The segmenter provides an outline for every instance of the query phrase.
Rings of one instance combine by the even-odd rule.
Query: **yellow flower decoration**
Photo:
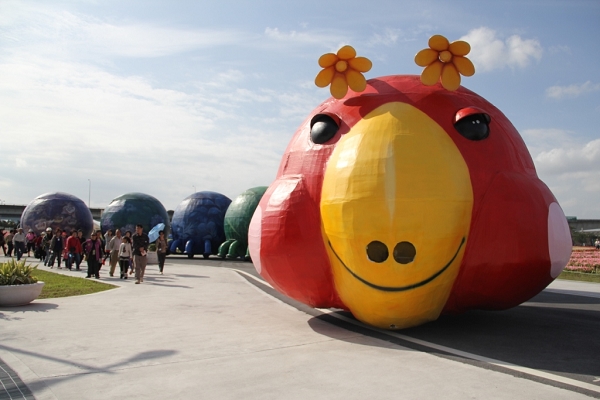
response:
[[[475,68],[471,61],[465,57],[470,51],[470,45],[464,41],[455,41],[451,43],[442,35],[435,35],[430,38],[428,43],[429,47],[418,52],[415,57],[416,64],[425,68],[421,75],[421,80],[424,85],[434,85],[441,79],[442,86],[449,91],[455,91],[460,85],[461,79],[460,75],[471,76],[475,73]]]
[[[325,87],[331,84],[330,88],[330,92],[333,97],[337,99],[343,98],[347,93],[349,87],[356,92],[361,92],[365,90],[366,86],[366,80],[362,73],[369,71],[372,67],[372,62],[368,59],[364,57],[356,57],[356,52],[353,47],[346,45],[339,49],[337,54],[329,53],[322,55],[319,59],[319,65],[323,68],[315,78],[315,84],[319,87]]]

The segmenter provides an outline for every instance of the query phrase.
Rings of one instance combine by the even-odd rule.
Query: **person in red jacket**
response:
[[[66,248],[68,253],[66,261],[66,265],[69,270],[72,270],[73,262],[75,262],[76,270],[80,270],[80,266],[81,260],[80,254],[83,252],[80,240],[79,240],[77,231],[72,229],[71,235],[66,241]]]

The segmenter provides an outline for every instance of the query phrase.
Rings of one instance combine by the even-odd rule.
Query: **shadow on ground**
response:
[[[29,304],[23,306],[9,307],[0,307],[0,320],[18,320],[23,318],[15,316],[15,312],[25,313],[38,312],[47,312],[54,309],[58,308],[57,304],[47,302],[43,299],[41,300],[36,300]],[[4,314],[2,311],[11,311],[11,315]]]
[[[597,338],[600,331],[600,298],[593,298],[548,292],[543,292],[522,305],[506,311],[472,311],[459,315],[443,315],[437,320],[424,325],[395,332],[403,335],[474,354],[534,369],[541,370],[596,384],[595,378],[600,377],[600,342]],[[308,324],[317,332],[329,336],[328,331],[321,328],[312,320],[324,320],[348,329],[349,324],[327,315],[314,317]],[[391,334],[386,338],[384,334],[364,328],[357,327],[360,333],[388,341],[395,341]],[[342,316],[353,319],[352,314],[345,312],[338,312]],[[437,353],[430,348],[429,352]]]

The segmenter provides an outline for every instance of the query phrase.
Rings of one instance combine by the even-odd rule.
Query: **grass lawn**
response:
[[[94,293],[116,288],[116,286],[88,279],[67,276],[60,274],[35,269],[32,275],[45,283],[40,296],[39,299],[75,296]]]
[[[567,271],[563,270],[563,271],[558,277],[558,279],[573,280],[578,281],[591,282],[600,283],[600,274],[584,273]]]

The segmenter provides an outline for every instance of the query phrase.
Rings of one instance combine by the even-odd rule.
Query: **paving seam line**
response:
[[[419,345],[424,347],[441,351],[453,355],[489,364],[498,367],[507,369],[528,375],[571,386],[594,392],[600,394],[600,387],[595,385],[562,376],[549,373],[491,358],[455,349],[449,347],[418,339],[392,331],[384,330],[366,325],[356,320],[343,316],[332,310],[317,308],[322,314],[328,315],[368,330],[395,337],[401,340]],[[235,269],[233,270],[267,287],[274,289],[269,283],[246,272]]]

